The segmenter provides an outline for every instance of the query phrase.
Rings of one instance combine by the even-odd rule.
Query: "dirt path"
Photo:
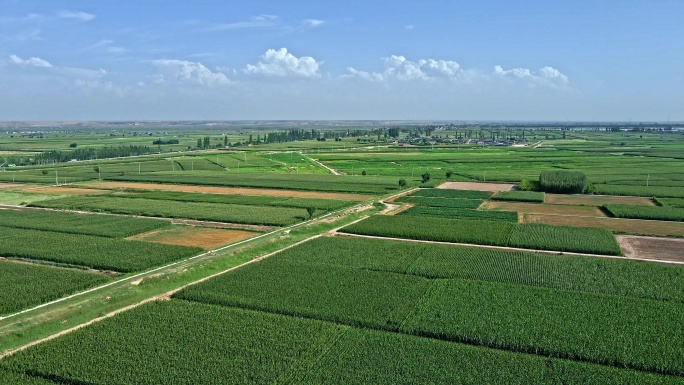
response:
[[[498,246],[483,245],[463,243],[432,241],[408,239],[401,238],[385,237],[354,234],[335,232],[335,236],[355,237],[384,240],[390,240],[408,242],[432,244],[437,244],[463,246],[483,248],[490,249],[512,251],[521,251],[557,255],[604,258],[617,259],[627,259],[672,264],[680,264],[684,265],[684,261],[680,262],[674,261],[644,258],[629,258],[621,256],[616,256],[593,254],[554,251],[550,250],[530,249],[526,249],[510,247]]]
[[[312,162],[323,168],[324,168],[330,172],[334,175],[342,175],[344,174],[324,164],[317,159],[312,158],[305,154],[301,154],[305,157]]]

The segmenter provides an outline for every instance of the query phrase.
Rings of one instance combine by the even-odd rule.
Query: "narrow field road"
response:
[[[316,159],[314,159],[305,154],[302,153],[301,155],[308,159],[310,161],[327,170],[333,174],[334,175],[344,175],[343,173],[328,166]]]

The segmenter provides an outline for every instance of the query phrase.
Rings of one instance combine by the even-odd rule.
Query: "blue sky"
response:
[[[0,1],[0,120],[293,119],[583,120],[684,121],[684,81],[683,77],[684,1],[425,1],[417,2],[343,1],[158,1]]]

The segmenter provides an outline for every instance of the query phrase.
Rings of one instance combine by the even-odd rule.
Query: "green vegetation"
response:
[[[396,199],[397,202],[412,203],[418,205],[436,207],[465,208],[463,209],[474,209],[480,206],[483,200],[478,199],[461,199],[439,198],[416,196],[408,195]]]
[[[655,201],[662,206],[680,208],[684,208],[684,198],[655,198]]]
[[[444,207],[414,206],[396,215],[426,216],[433,217],[439,217],[457,219],[479,219],[500,221],[517,222],[518,220],[518,215],[516,212],[500,211],[478,210],[456,208]]]
[[[527,191],[503,191],[495,194],[491,199],[497,201],[512,201],[525,202],[540,203],[544,203],[545,195],[543,192]]]
[[[421,189],[414,192],[409,196],[418,197],[430,197],[449,198],[472,199],[477,199],[481,200],[489,198],[492,193],[485,191],[462,190],[442,189],[433,188],[431,189]]]
[[[177,218],[236,223],[276,226],[287,226],[301,221],[307,218],[307,213],[305,209],[282,207],[255,206],[243,205],[195,202],[183,202],[152,199],[134,199],[112,196],[102,196],[98,197],[86,196],[74,196],[52,200],[33,203],[32,206],[58,209],[79,210],[157,217]]]
[[[671,221],[684,221],[684,208],[676,207],[650,206],[643,206],[620,204],[609,204],[602,206],[613,216],[620,218],[626,218]]]
[[[76,234],[69,234],[45,231],[0,227],[0,255],[8,257],[52,262],[98,269],[122,272],[130,272],[142,270],[146,268],[175,261],[202,252],[200,248],[168,245]]]
[[[518,247],[547,250],[566,251],[597,254],[620,255],[621,251],[612,233],[605,229],[557,226],[538,224],[509,223],[497,221],[449,219],[444,218],[403,216],[376,216],[367,219],[344,228],[340,231],[353,234],[435,241]]]
[[[584,173],[576,171],[558,170],[546,170],[540,173],[539,180],[541,190],[545,192],[556,193],[580,194],[586,192],[588,185],[588,178]]]
[[[109,278],[105,276],[72,269],[66,269],[0,260],[0,302],[0,315],[4,315],[59,298],[63,296],[107,282]]]
[[[307,198],[298,198],[256,195],[233,195],[219,194],[197,193],[174,192],[168,191],[150,191],[144,192],[117,194],[117,197],[123,197],[153,199],[176,201],[197,202],[216,203],[246,205],[282,207],[300,208],[315,207],[316,209],[330,211],[337,210],[352,205],[353,202],[331,199]]]
[[[161,220],[109,215],[78,214],[74,213],[40,210],[3,210],[0,216],[0,226],[78,234],[94,235],[115,238],[122,238],[170,225],[169,222]]]
[[[606,195],[634,196],[655,197],[684,198],[684,186],[680,187],[648,186],[622,185],[593,184],[593,194]]]

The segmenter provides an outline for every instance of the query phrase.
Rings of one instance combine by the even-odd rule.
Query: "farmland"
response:
[[[71,269],[67,269],[36,265],[4,260],[0,260],[0,285],[3,289],[0,293],[0,315],[5,315],[12,312],[50,301],[75,292],[110,281],[107,276]]]
[[[673,221],[684,221],[684,208],[672,207],[644,206],[623,205],[617,204],[610,204],[603,207],[614,216],[618,218],[625,218],[640,219]]]
[[[505,192],[500,192],[493,196],[491,200],[502,201],[514,201],[523,202],[544,203],[545,195],[543,192],[527,191],[503,191]]]
[[[340,230],[352,234],[434,241],[477,244],[486,245],[520,247],[534,249],[565,251],[596,254],[620,255],[621,253],[613,235],[610,231],[598,228],[565,227],[537,224],[513,224],[499,221],[467,220],[403,216],[375,216]]]

